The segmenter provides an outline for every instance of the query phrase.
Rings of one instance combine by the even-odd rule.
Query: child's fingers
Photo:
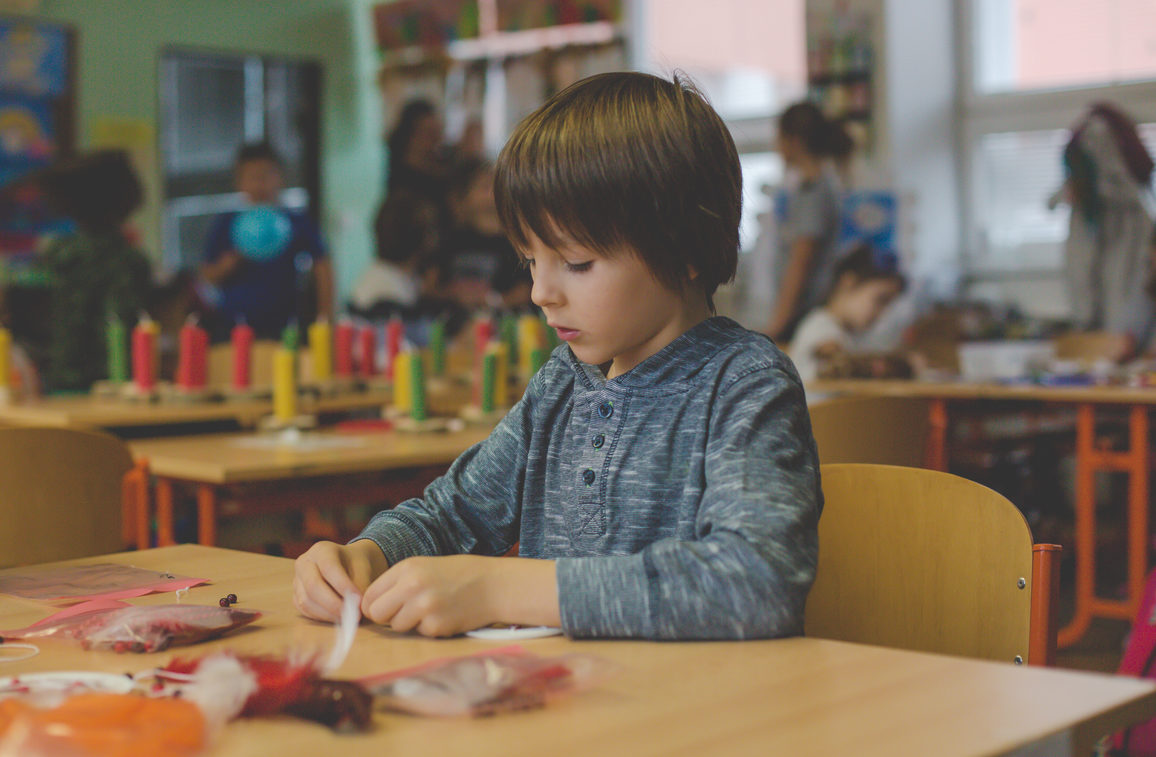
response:
[[[373,604],[378,598],[394,587],[405,568],[399,569],[399,567],[405,563],[401,563],[388,569],[369,585],[363,594],[362,607],[367,608]]]
[[[427,614],[428,609],[418,598],[410,597],[407,601],[401,602],[387,624],[394,630],[403,633],[416,629],[423,620]]]
[[[390,591],[379,593],[375,599],[368,601],[368,594],[363,598],[362,607],[363,614],[374,622],[383,625],[388,625],[398,630],[404,631],[409,629],[398,628],[394,625],[395,617],[399,611],[405,604],[408,598],[404,592],[395,587]]]
[[[297,564],[297,578],[302,590],[302,600],[307,599],[326,616],[321,619],[334,620],[341,615],[342,596],[325,574],[321,565],[311,560],[299,560]],[[347,583],[352,584],[338,564],[336,573],[345,579]],[[355,588],[351,593],[356,593]],[[334,572],[331,568],[330,573]]]
[[[336,612],[340,612],[341,602],[340,598],[347,594],[360,594],[360,590],[350,576],[347,561],[338,551],[341,547],[336,547],[333,551],[326,550],[318,554],[314,561],[321,576],[325,581],[336,593]]]
[[[373,577],[372,573],[373,568],[369,561],[364,559],[355,558],[349,559],[348,574],[352,584],[356,587],[356,591],[359,595],[364,593],[371,584]]]
[[[336,618],[324,608],[316,602],[308,594],[302,593],[296,593],[294,598],[297,609],[305,616],[315,620],[330,622],[336,622]]]

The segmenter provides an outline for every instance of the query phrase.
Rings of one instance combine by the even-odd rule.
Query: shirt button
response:
[[[594,482],[596,478],[595,472],[591,469],[585,469],[582,474],[584,483],[588,486],[591,486]]]
[[[605,436],[602,434],[598,434],[593,437],[592,442],[592,446],[596,449],[600,449],[604,444],[605,440]]]
[[[608,401],[601,404],[598,408],[598,413],[601,418],[606,419],[610,418],[613,413],[613,406],[612,402]]]

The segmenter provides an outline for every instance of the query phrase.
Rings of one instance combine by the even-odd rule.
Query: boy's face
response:
[[[608,258],[575,243],[553,249],[531,235],[529,248],[523,251],[533,276],[532,301],[542,309],[562,340],[568,342],[578,359],[589,364],[600,365],[611,362],[608,379],[625,373],[669,343],[702,318],[706,303],[697,304],[692,297],[669,289],[658,281],[639,257],[626,250]]]
[[[263,159],[247,160],[236,168],[236,181],[238,190],[253,204],[258,205],[278,204],[283,186],[282,172],[275,162]]]

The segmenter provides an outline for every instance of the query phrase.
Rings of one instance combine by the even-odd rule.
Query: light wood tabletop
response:
[[[1094,386],[1049,386],[1032,384],[953,381],[925,381],[894,379],[820,379],[808,384],[808,390],[816,393],[867,396],[941,398],[960,400],[1019,400],[1040,402],[1115,404],[1126,405],[1143,404],[1156,405],[1156,388],[1106,385]]]
[[[485,438],[492,429],[487,426],[468,426],[464,430],[421,433],[392,430],[345,434],[334,430],[305,431],[288,438],[282,437],[280,432],[245,432],[137,440],[129,443],[135,459],[146,459],[153,475],[202,483],[225,484],[378,471],[405,467],[448,464],[469,447]]]
[[[254,427],[260,419],[271,414],[273,405],[269,399],[237,399],[197,402],[169,401],[150,403],[83,395],[85,396],[48,397],[25,402],[0,403],[0,422],[19,425],[72,426],[107,428],[123,428],[232,421],[243,427]],[[392,393],[382,388],[322,396],[302,394],[299,409],[304,413],[336,414],[382,407],[392,402]],[[456,414],[469,399],[470,387],[459,382],[431,382],[428,394],[430,408],[434,413]]]
[[[1044,753],[1084,755],[1098,735],[1156,715],[1156,685],[1141,680],[986,662],[804,638],[773,641],[670,643],[612,641],[576,642],[557,637],[524,642],[526,650],[545,655],[577,652],[598,655],[617,665],[618,673],[593,689],[542,709],[481,719],[431,719],[376,713],[372,733],[338,736],[321,726],[282,717],[233,722],[220,735],[209,754],[220,756],[267,754],[415,755],[426,754],[517,755],[569,754],[632,755],[706,754],[717,755],[937,755],[941,757],[1000,754],[1042,741]],[[66,641],[42,640],[38,657],[2,665],[0,673],[15,675],[54,670],[141,671],[167,662],[173,656],[201,655],[225,647],[247,653],[278,654],[293,648],[328,648],[333,634],[331,627],[300,618],[291,605],[291,560],[189,545],[91,559],[212,579],[212,584],[192,589],[184,602],[215,604],[222,594],[237,593],[238,607],[266,613],[255,625],[220,640],[150,655],[86,652]],[[506,644],[467,639],[429,640],[362,625],[350,655],[335,677],[354,678]],[[42,618],[50,608],[30,601],[0,597],[0,627],[21,627]],[[134,603],[169,603],[172,595],[152,595]]]
[[[269,413],[271,404],[264,401],[211,402],[199,403],[143,403],[89,396],[68,396],[64,397],[48,397],[31,401],[0,404],[0,421],[16,424],[56,426],[60,427],[81,426],[112,428],[235,420],[242,425],[252,425],[261,416]]]

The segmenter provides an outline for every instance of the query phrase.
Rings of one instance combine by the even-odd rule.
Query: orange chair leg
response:
[[[1148,567],[1148,497],[1149,482],[1148,461],[1148,411],[1146,406],[1138,405],[1132,407],[1130,414],[1130,448],[1128,454],[1129,482],[1128,505],[1128,553],[1129,617],[1134,617],[1141,604]]]
[[[1057,602],[1059,595],[1059,560],[1062,546],[1053,544],[1034,544],[1033,549],[1030,609],[1028,665],[1054,666],[1057,640]]]
[[[175,544],[173,502],[173,486],[171,480],[160,476],[156,483],[157,529],[157,540],[158,546],[170,546]]]
[[[122,540],[124,544],[132,546],[137,549],[147,549],[149,536],[148,530],[149,506],[148,488],[149,476],[148,460],[140,459],[124,476],[122,482]]]
[[[925,465],[929,470],[947,471],[947,428],[948,424],[947,403],[945,399],[939,398],[932,398],[929,404],[929,426],[925,457]]]
[[[1075,514],[1075,613],[1068,625],[1059,631],[1058,643],[1061,648],[1077,642],[1089,628],[1092,618],[1092,605],[1095,600],[1095,511],[1094,466],[1095,448],[1094,407],[1088,403],[1077,406],[1076,449]]]
[[[198,489],[197,495],[198,509],[198,535],[200,544],[213,547],[216,543],[216,497],[215,488],[210,484],[202,484]]]

